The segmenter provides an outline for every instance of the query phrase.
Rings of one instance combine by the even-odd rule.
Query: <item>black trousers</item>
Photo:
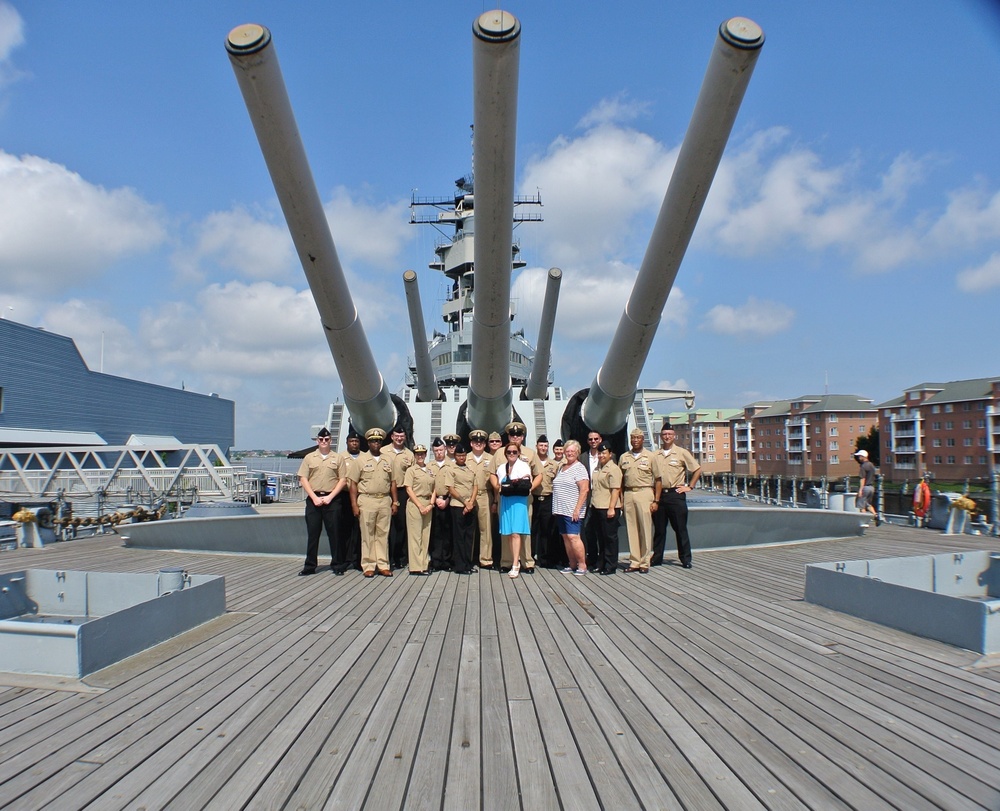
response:
[[[325,527],[330,548],[331,558],[331,568],[343,567],[345,552],[341,534],[339,531],[340,505],[336,498],[332,503],[317,507],[310,498],[306,498],[305,519],[307,530],[307,548],[305,562],[305,569],[317,569],[319,543],[320,535]]]
[[[453,551],[451,507],[440,509],[435,505],[432,511],[432,526],[429,552],[431,561],[431,568],[437,570],[451,569],[453,565]]]
[[[533,497],[531,520],[532,553],[537,565],[547,566],[551,564],[554,555],[558,558],[558,550],[553,548],[554,526],[555,522],[552,513],[552,497],[550,495]]]
[[[470,572],[478,560],[478,552],[475,548],[476,527],[478,522],[476,508],[465,514],[464,508],[451,506],[450,508],[451,515],[454,567],[455,572]]]
[[[408,500],[408,495],[404,487],[397,487],[397,493],[398,507],[395,515],[391,516],[388,546],[388,555],[391,568],[402,568],[408,566],[408,539],[406,523],[406,507]]]
[[[581,539],[584,545],[588,568],[599,568],[600,542],[600,522],[588,501],[587,510],[581,532]]]
[[[615,511],[614,517],[608,518],[606,509],[595,508],[589,520],[595,524],[598,541],[598,552],[596,560],[596,567],[601,571],[612,571],[617,568],[619,556],[618,536],[621,513],[620,509]]]
[[[662,492],[654,518],[654,535],[651,565],[662,565],[668,524],[676,535],[678,558],[682,564],[690,562],[692,558],[689,534],[687,529],[688,511],[685,493],[678,493],[671,489]]]
[[[335,500],[339,507],[338,534],[344,549],[343,566],[344,570],[353,569],[360,570],[361,550],[360,524],[358,518],[354,517],[348,489],[344,488]]]

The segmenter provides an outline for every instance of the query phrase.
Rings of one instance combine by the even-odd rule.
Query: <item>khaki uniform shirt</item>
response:
[[[461,500],[451,498],[450,506],[455,507],[465,507],[464,502],[471,497],[476,484],[476,472],[467,465],[463,467],[455,464],[445,466],[443,473],[445,491],[453,487],[460,496]]]
[[[467,466],[476,472],[476,482],[478,489],[480,495],[486,495],[490,492],[489,483],[490,476],[495,472],[494,456],[485,451],[479,462],[476,461],[472,453],[467,454]]]
[[[425,506],[431,503],[436,484],[435,474],[429,466],[421,467],[414,463],[405,472],[403,486],[411,489],[414,494],[420,501]]]
[[[431,461],[427,464],[435,478],[435,496],[438,497],[450,498],[448,492],[445,480],[445,471],[454,464],[446,459],[440,466],[435,459]]]
[[[654,454],[644,447],[636,458],[631,450],[622,454],[618,463],[623,475],[623,485],[625,490],[648,488],[652,489],[655,480],[659,475],[659,464]]]
[[[329,493],[333,491],[341,477],[341,467],[339,455],[332,452],[323,457],[318,450],[305,455],[298,469],[298,476],[307,480],[314,493],[319,492]]]
[[[339,458],[340,468],[340,477],[343,479],[358,480],[357,476],[351,476],[352,471],[357,473],[358,469],[358,459],[346,451],[342,451]]]
[[[542,468],[542,480],[539,486],[533,493],[536,496],[550,496],[552,493],[552,482],[563,462],[557,462],[554,458],[550,457],[543,461],[539,460]]]
[[[693,474],[700,467],[691,453],[686,449],[680,447],[675,444],[669,451],[662,449],[658,450],[656,455],[660,470],[660,479],[664,490],[671,489],[687,484],[688,474]]]
[[[591,505],[593,509],[607,510],[611,504],[611,496],[612,492],[621,488],[623,478],[621,469],[612,460],[608,463],[594,471],[591,478]],[[616,502],[616,508],[622,506],[620,497]]]
[[[397,453],[391,445],[389,448],[383,448],[382,455],[392,460],[393,472],[395,482],[398,488],[404,487],[404,477],[406,472],[409,467],[415,464],[415,457],[412,451],[406,448]]]
[[[352,471],[349,477],[356,483],[359,495],[390,496],[390,488],[393,481],[393,468],[391,460],[384,453],[377,457],[373,456],[370,452],[366,451],[360,454],[357,461],[358,471]]]

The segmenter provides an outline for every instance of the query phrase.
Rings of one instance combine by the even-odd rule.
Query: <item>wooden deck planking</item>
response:
[[[864,537],[779,547],[696,553],[694,571],[667,565],[646,575],[576,578],[545,570],[513,581],[494,573],[366,580],[359,576],[295,578],[299,560],[125,549],[113,537],[0,553],[2,569],[49,568],[148,571],[177,564],[193,572],[226,574],[229,614],[214,636],[192,632],[88,679],[108,691],[97,695],[21,687],[0,688],[0,806],[20,808],[204,807],[327,807],[666,808],[998,808],[1000,678],[976,655],[803,603],[804,563],[1000,547],[996,539],[947,536],[887,526]]]
[[[960,769],[948,776],[949,766],[928,756],[921,750],[911,745],[905,736],[905,725],[899,724],[894,716],[884,715],[875,703],[867,701],[857,689],[850,693],[808,666],[809,652],[805,651],[793,657],[763,637],[756,637],[756,651],[745,649],[741,661],[753,665],[771,681],[795,686],[795,697],[787,699],[787,703],[799,705],[807,719],[817,711],[825,713],[823,726],[833,730],[846,725],[866,736],[868,748],[873,749],[868,768],[894,773],[893,765],[902,762],[918,766],[922,770],[910,775],[907,781],[900,779],[893,789],[899,795],[905,794],[914,783],[920,786],[924,795],[946,806],[958,799],[947,784],[952,781],[969,781]],[[737,631],[726,631],[724,622],[715,630],[730,645],[739,646],[747,636]],[[870,719],[871,714],[883,716],[883,722],[897,724],[890,732]],[[705,622],[699,629],[704,636],[712,633],[709,625]],[[908,807],[919,807],[919,798],[912,796]],[[907,750],[908,761],[898,754],[900,748]],[[923,777],[922,771],[936,774],[934,778]],[[938,779],[935,771],[944,771],[943,779]],[[691,624],[699,622],[691,613]],[[800,703],[806,697],[810,704]]]

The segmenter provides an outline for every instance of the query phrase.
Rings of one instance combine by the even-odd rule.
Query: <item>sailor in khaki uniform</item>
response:
[[[597,448],[599,455],[599,466],[591,473],[591,511],[590,520],[594,521],[598,542],[598,549],[596,563],[600,575],[612,575],[617,570],[618,558],[618,531],[620,519],[620,501],[622,482],[622,472],[612,459],[612,454],[609,446],[602,442]]]
[[[362,543],[362,569],[365,577],[371,577],[375,574],[392,577],[388,559],[388,537],[390,520],[396,509],[397,495],[391,460],[380,452],[386,433],[377,427],[366,431],[365,437],[369,445],[369,451],[361,453],[358,459],[358,470],[351,472],[351,494],[353,511],[360,519]]]
[[[486,451],[487,432],[477,429],[469,433],[471,450],[467,457],[467,466],[477,474],[477,500],[478,550],[474,555],[478,554],[479,567],[488,568],[493,565],[493,543],[490,522],[492,489],[489,485],[491,474],[495,471],[494,456]]]
[[[701,472],[700,466],[690,451],[675,444],[676,434],[670,423],[665,423],[661,430],[662,445],[656,454],[660,469],[661,492],[658,509],[655,516],[655,527],[653,551],[651,565],[662,565],[666,536],[666,527],[668,523],[676,536],[678,559],[684,569],[693,568],[690,540],[687,528],[688,512],[686,494],[692,490],[700,478]]]
[[[389,558],[392,568],[402,568],[407,565],[408,545],[406,502],[407,496],[404,484],[405,471],[414,463],[414,453],[405,446],[406,434],[398,425],[390,434],[391,444],[382,451],[392,462],[394,480],[396,485],[398,501],[390,524],[389,545]]]
[[[630,433],[631,450],[623,453],[618,463],[623,475],[623,505],[629,541],[630,552],[628,572],[648,572],[652,550],[653,532],[652,515],[656,510],[661,487],[658,462],[651,452],[643,447],[645,435],[637,428]]]
[[[305,517],[307,528],[307,550],[304,566],[298,575],[303,576],[314,574],[317,568],[320,532],[325,528],[331,552],[331,571],[338,575],[344,574],[345,558],[344,538],[339,533],[340,513],[340,502],[336,499],[344,487],[340,472],[339,456],[331,450],[331,433],[324,426],[317,434],[317,449],[304,456],[298,471],[300,485],[306,494]]]
[[[407,468],[404,477],[404,486],[408,496],[406,504],[406,520],[408,540],[408,565],[410,575],[429,575],[429,543],[434,507],[435,473],[426,463],[427,449],[424,445],[416,445],[413,450],[414,463]]]
[[[445,467],[443,471],[444,483],[447,487],[450,498],[450,509],[452,517],[452,526],[454,569],[455,574],[472,574],[475,570],[474,560],[475,556],[474,544],[475,540],[476,519],[477,474],[467,466],[467,450],[463,444],[457,444],[454,463]]]

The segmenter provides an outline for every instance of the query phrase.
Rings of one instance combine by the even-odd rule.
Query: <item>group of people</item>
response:
[[[393,569],[407,569],[410,575],[427,575],[438,569],[465,575],[495,566],[513,578],[534,572],[537,565],[580,576],[592,571],[607,576],[619,570],[618,529],[624,515],[629,541],[627,572],[646,573],[650,567],[662,564],[668,524],[676,535],[679,565],[692,568],[686,496],[700,478],[700,467],[690,452],[676,445],[674,428],[664,423],[658,450],[645,449],[643,433],[637,429],[630,434],[630,448],[617,459],[600,433],[589,431],[586,452],[576,440],[550,442],[541,434],[533,449],[525,444],[525,424],[514,420],[501,435],[473,429],[466,445],[456,433],[433,439],[430,452],[423,444],[408,449],[404,430],[392,429],[387,446],[385,431],[375,427],[364,434],[367,450],[361,450],[361,437],[351,431],[342,454],[332,451],[330,433],[325,427],[317,433],[317,448],[304,457],[297,474],[306,497],[307,550],[300,577],[317,573],[320,536],[325,528],[330,547],[332,572],[337,575],[359,568],[365,577],[392,576]]]

